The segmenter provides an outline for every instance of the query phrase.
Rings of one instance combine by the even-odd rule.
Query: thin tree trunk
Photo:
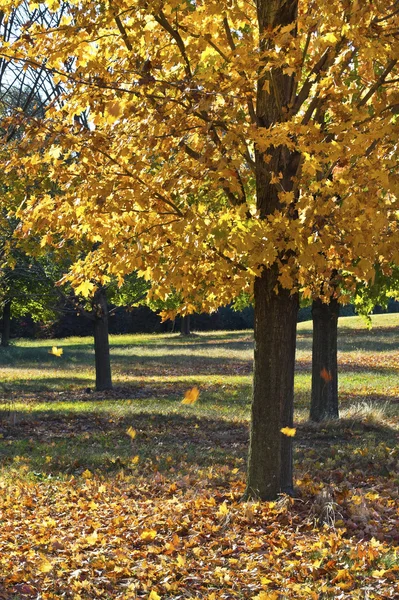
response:
[[[180,325],[181,335],[186,336],[190,335],[191,331],[190,330],[190,315],[186,315],[181,317],[181,321]]]
[[[8,347],[9,345],[10,336],[11,314],[11,299],[6,299],[3,307],[2,326],[2,330],[1,347]]]
[[[94,339],[95,359],[96,381],[96,390],[100,391],[112,389],[112,384],[110,358],[108,322],[108,310],[106,294],[104,288],[100,288],[95,294],[93,306],[94,310]]]
[[[293,426],[293,396],[296,328],[298,305],[297,295],[292,295],[286,290],[280,290],[278,294],[274,292],[276,277],[272,270],[265,270],[262,276],[255,279],[255,330],[254,379],[251,424],[251,430],[246,497],[267,500],[275,499],[280,492],[292,493],[293,483],[292,438],[282,435],[281,428]]]
[[[312,359],[312,385],[311,398],[310,419],[317,422],[331,418],[338,418],[339,414],[338,401],[338,378],[337,355],[337,339],[338,327],[339,305],[336,299],[331,299],[329,305],[318,299],[313,302],[312,308],[313,330]]]

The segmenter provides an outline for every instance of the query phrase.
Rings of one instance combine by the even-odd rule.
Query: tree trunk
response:
[[[288,264],[293,250],[281,249],[273,266],[264,269],[261,275],[255,278],[254,292],[255,306],[255,336],[254,377],[251,430],[246,498],[275,499],[280,492],[292,492],[292,438],[282,435],[281,428],[293,426],[293,390],[298,297],[281,287],[278,280],[279,271],[278,265]],[[288,219],[296,219],[294,181],[299,163],[299,155],[285,146],[272,146],[265,152],[255,149],[255,166],[257,206],[261,218],[265,219],[277,211],[282,211]],[[260,70],[257,88],[256,121],[260,133],[265,132],[275,124],[282,121],[289,108],[295,89],[295,78],[283,72],[281,68]],[[297,19],[298,0],[257,0],[257,13],[261,38],[260,47],[261,54],[269,51],[267,39],[262,36],[263,32],[295,23]],[[282,205],[279,196],[281,190],[288,192],[293,191],[291,206]],[[273,174],[280,174],[280,180],[277,186]]]
[[[8,347],[9,345],[10,336],[11,314],[11,300],[6,298],[3,308],[2,326],[2,330],[1,347]]]
[[[271,269],[264,271],[261,277],[255,279],[255,332],[254,375],[251,428],[246,497],[268,500],[275,499],[280,492],[292,492],[293,485],[292,480],[292,438],[282,435],[281,428],[293,426],[293,401],[295,346],[298,299],[296,295],[292,295],[286,290],[280,290],[277,295],[274,291],[276,276]]]
[[[339,305],[336,299],[331,299],[329,304],[323,303],[319,298],[313,302],[312,308],[313,330],[312,359],[312,385],[311,398],[310,419],[317,422],[331,418],[338,418],[339,414],[338,405],[338,378],[337,355],[337,335],[338,327]]]
[[[186,315],[181,317],[181,321],[180,325],[181,335],[186,336],[190,335],[191,331],[190,330],[190,315]]]
[[[96,381],[96,390],[100,391],[112,389],[112,384],[110,360],[108,321],[108,309],[105,289],[101,288],[95,294],[93,306],[94,310],[94,339],[95,359]]]

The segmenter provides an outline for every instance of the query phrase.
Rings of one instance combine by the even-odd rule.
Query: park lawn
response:
[[[399,598],[399,452],[397,446],[399,427],[399,315],[376,315],[369,331],[360,318],[341,318],[339,342],[341,421],[316,425],[307,423],[310,395],[311,323],[299,323],[295,396],[297,429],[295,449],[296,498],[283,497],[276,503],[242,503],[248,435],[253,342],[251,332],[206,332],[184,339],[177,334],[111,336],[114,391],[106,393],[93,392],[93,349],[88,337],[62,340],[21,340],[0,352],[0,489],[0,598],[139,598],[260,599]],[[186,391],[196,386],[201,390],[197,403],[190,405],[181,404]],[[54,344],[64,350],[61,358],[48,353]]]

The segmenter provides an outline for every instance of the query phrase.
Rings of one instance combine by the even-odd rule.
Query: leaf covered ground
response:
[[[59,357],[49,355],[53,341],[21,342],[2,353],[3,402],[0,406],[0,447],[2,463],[0,478],[0,599],[50,598],[241,599],[274,600],[292,599],[363,599],[399,597],[399,451],[397,446],[399,425],[399,361],[394,361],[399,349],[398,317],[381,317],[370,332],[357,320],[346,319],[340,335],[342,421],[315,426],[305,420],[309,400],[310,332],[308,323],[300,326],[296,399],[298,420],[295,440],[296,498],[281,497],[276,503],[243,503],[250,391],[251,339],[249,332],[198,335],[184,342],[179,336],[133,336],[113,339],[116,390],[110,394],[92,392],[91,351],[88,340],[56,341],[64,353]],[[197,385],[201,395],[194,404],[181,404],[186,392]],[[34,376],[39,369],[46,375],[41,381]]]

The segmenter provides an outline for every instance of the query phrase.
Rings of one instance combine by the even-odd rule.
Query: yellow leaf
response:
[[[224,503],[220,505],[220,506],[217,513],[219,517],[220,516],[226,516],[228,513],[229,515],[229,510],[227,506],[226,502],[222,502]]]
[[[161,600],[161,596],[160,596],[153,590],[152,590],[149,596],[148,600]]]
[[[267,592],[261,591],[257,596],[253,597],[253,600],[278,600],[280,596],[278,592]]]
[[[323,37],[329,42],[329,43],[334,44],[337,42],[337,38],[335,34],[333,33],[328,33],[328,34]]]
[[[178,555],[177,559],[177,563],[179,567],[184,567],[186,564],[186,560],[182,555]]]
[[[87,469],[82,473],[82,476],[86,479],[91,479],[92,477],[93,476],[91,471]]]
[[[52,158],[58,159],[61,156],[62,152],[62,148],[58,146],[53,146],[49,149],[48,154],[48,156]]]
[[[380,570],[373,570],[372,572],[372,576],[376,578],[378,578],[383,577],[386,572],[385,568]]]
[[[294,437],[296,433],[296,429],[294,428],[285,427],[280,430],[281,432],[282,433],[288,437]]]
[[[157,534],[156,530],[145,530],[141,533],[140,537],[142,540],[147,541],[151,541],[155,538]]]
[[[62,353],[63,355],[63,350],[62,348],[58,348],[55,346],[53,346],[51,350],[48,351],[48,353],[58,357],[61,357]]]
[[[46,559],[43,559],[41,563],[39,564],[38,569],[41,573],[47,573],[51,571],[52,571],[53,567],[51,563]]]
[[[139,456],[137,455],[135,456],[131,459],[131,463],[134,464],[138,464],[139,460]]]
[[[184,397],[182,401],[182,404],[194,404],[197,400],[199,396],[199,390],[197,386],[196,386],[191,389],[186,391]]]
[[[135,439],[137,433],[135,429],[133,427],[129,427],[126,431],[127,435],[133,440]]]
[[[80,285],[75,288],[75,291],[76,295],[81,295],[84,297],[88,297],[91,293],[95,287],[95,285],[90,281],[85,280],[87,281],[83,281]]]
[[[98,535],[97,531],[95,531],[90,535],[86,536],[85,540],[87,544],[91,545],[95,545],[97,543],[98,539]]]
[[[265,80],[263,85],[262,90],[268,92],[266,93],[270,94],[270,82],[269,80]]]

